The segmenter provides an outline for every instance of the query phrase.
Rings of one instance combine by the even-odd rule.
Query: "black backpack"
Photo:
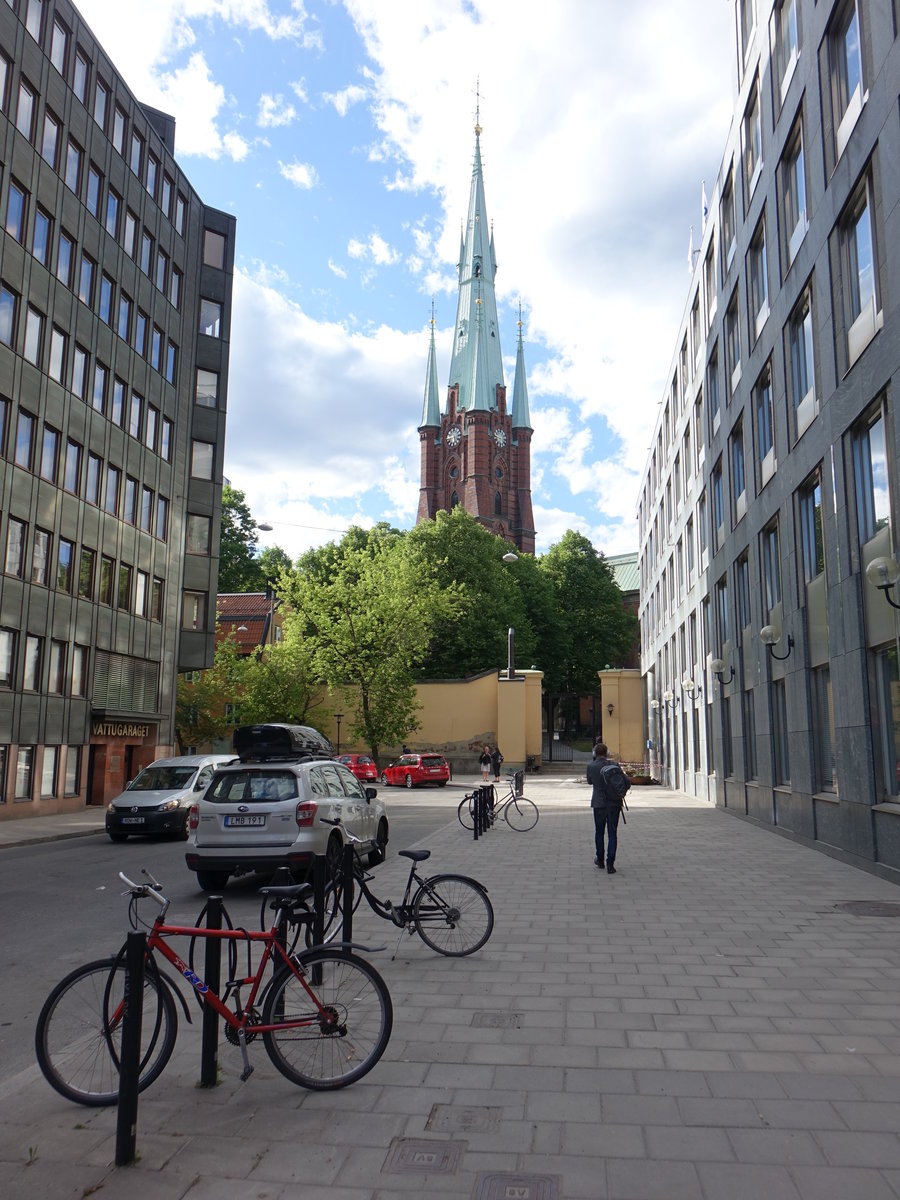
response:
[[[624,803],[627,792],[631,786],[630,781],[618,763],[610,762],[603,766],[600,773],[605,792],[608,799],[620,805]]]

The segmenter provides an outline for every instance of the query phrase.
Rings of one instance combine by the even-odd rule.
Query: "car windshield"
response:
[[[360,755],[357,759],[358,765],[371,765],[373,760],[369,756]]]
[[[291,771],[265,770],[263,771],[245,771],[225,772],[217,775],[205,795],[205,799],[217,803],[249,803],[288,800],[297,798],[297,778]]]
[[[133,791],[173,791],[185,788],[189,785],[197,770],[197,766],[155,766],[151,765],[146,768],[132,781],[126,790]]]
[[[439,766],[443,764],[443,759],[439,756],[426,756],[428,755],[422,757],[422,766]]]

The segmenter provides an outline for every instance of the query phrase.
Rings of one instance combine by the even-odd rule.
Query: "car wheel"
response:
[[[383,786],[389,786],[388,777],[384,771],[381,775],[381,782]]]
[[[128,837],[128,834],[122,832],[107,830],[108,836],[113,843],[121,843],[126,841]]]
[[[190,813],[188,809],[185,813],[183,825],[178,834],[179,840],[188,840],[190,834],[189,823],[189,817]]]
[[[442,788],[446,786],[447,781],[443,780],[442,781],[438,781],[437,786]]]
[[[385,861],[386,855],[386,848],[389,834],[387,821],[383,816],[379,821],[376,833],[374,846],[369,855],[368,862],[368,866],[375,866]]]
[[[411,776],[408,773],[405,777],[405,787],[410,790],[413,786],[413,781]]]
[[[225,871],[207,871],[201,870],[197,872],[197,881],[201,890],[209,892],[217,892],[222,890],[226,887],[229,877],[229,873]]]
[[[326,880],[330,881],[339,878],[343,864],[343,845],[340,835],[335,832],[330,835],[327,844],[325,853],[326,865]]]

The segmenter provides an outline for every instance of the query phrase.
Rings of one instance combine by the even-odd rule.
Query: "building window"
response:
[[[743,714],[745,758],[745,777],[749,780],[758,778],[754,693],[752,688],[743,691]]]
[[[76,52],[75,63],[73,73],[73,90],[78,99],[84,104],[86,100],[89,71],[89,62],[83,51],[79,48]]]
[[[206,609],[206,593],[184,591],[183,595],[182,612],[182,628],[188,630],[196,630],[201,631],[205,629]]]
[[[744,631],[751,623],[751,613],[749,558],[748,553],[744,553],[737,559],[735,566],[736,602],[737,610],[738,628]]]
[[[22,78],[19,84],[16,126],[19,131],[29,142],[32,138],[35,94],[33,89]]]
[[[134,610],[136,616],[147,617],[148,589],[148,576],[144,571],[137,570],[135,580]]]
[[[708,332],[710,328],[717,309],[717,294],[715,256],[715,239],[711,239],[705,262],[704,274],[705,320],[706,331]]]
[[[799,53],[799,41],[798,8],[796,0],[776,0],[771,21],[774,56],[775,79],[779,89],[780,103],[783,103],[795,68]]]
[[[156,451],[156,443],[159,412],[154,406],[149,405],[147,411],[147,416],[144,439],[145,446],[152,451]]]
[[[160,449],[159,448],[160,457],[165,461],[171,461],[173,422],[168,418],[163,416],[161,424]]]
[[[153,244],[152,239],[146,231],[142,231],[141,240],[140,266],[142,271],[149,276],[151,271],[152,259],[152,250]]]
[[[40,360],[43,334],[44,316],[29,305],[27,309],[23,353],[24,358],[33,364],[38,365]]]
[[[784,786],[790,782],[790,766],[785,685],[784,679],[772,680],[771,688],[772,706],[772,727],[775,782],[776,786]]]
[[[860,546],[870,541],[878,531],[890,524],[890,487],[883,415],[879,405],[869,413],[855,430],[852,438],[857,519]]]
[[[58,121],[49,109],[45,109],[41,146],[41,155],[54,171],[56,169],[59,132],[60,126]]]
[[[747,506],[743,428],[743,421],[741,418],[735,426],[730,437],[730,453],[733,512],[734,522],[738,521],[745,515]]]
[[[203,244],[203,264],[224,270],[225,264],[225,236],[205,228]]]
[[[127,342],[130,336],[132,305],[131,299],[123,293],[120,292],[117,331],[120,338]]]
[[[150,619],[157,622],[162,621],[163,582],[161,578],[154,577],[152,583],[150,609]]]
[[[13,345],[15,334],[15,323],[17,300],[16,295],[4,285],[0,285],[0,342],[9,346]]]
[[[156,522],[156,537],[161,540],[165,541],[167,537],[167,526],[168,500],[160,495],[157,499]]]
[[[65,460],[63,485],[66,490],[77,495],[80,491],[80,479],[82,448],[80,444],[71,439],[67,441]]]
[[[94,505],[99,505],[99,491],[102,461],[99,456],[89,452],[88,459],[85,493],[85,500]]]
[[[127,255],[133,259],[135,255],[137,220],[135,216],[130,210],[126,210],[123,237],[123,247]]]
[[[110,557],[103,555],[101,557],[98,596],[98,602],[105,606],[110,607],[112,603],[112,586],[114,566],[114,561]]]
[[[120,564],[118,573],[117,604],[118,609],[125,611],[130,611],[131,605],[132,573],[132,567],[126,564]]]
[[[168,382],[174,384],[176,380],[177,356],[177,348],[173,342],[169,341],[167,344],[165,377]]]
[[[765,528],[760,536],[763,573],[764,597],[767,618],[780,603],[782,598],[780,572],[779,542],[777,520]]]
[[[124,155],[126,120],[126,113],[117,105],[114,111],[112,137],[113,145],[120,155]]]
[[[42,639],[35,635],[25,635],[25,649],[23,669],[23,691],[40,691],[41,677]]]
[[[141,431],[143,399],[137,392],[132,392],[130,405],[129,424],[129,432],[132,437],[139,439]]]
[[[45,424],[42,436],[41,455],[39,472],[41,477],[55,483],[57,472],[57,466],[60,435],[58,431]]]
[[[870,178],[866,176],[854,194],[840,223],[842,262],[846,283],[844,295],[848,336],[848,357],[850,365],[854,363],[882,325],[883,317],[879,311],[871,186]]]
[[[57,572],[56,583],[57,589],[67,594],[71,594],[74,581],[73,573],[74,569],[74,543],[60,537],[57,559]]]
[[[49,266],[49,258],[51,239],[51,231],[52,221],[50,217],[42,208],[35,207],[32,247],[32,252],[36,260],[45,266]]]
[[[759,486],[763,488],[774,472],[775,464],[772,377],[771,363],[767,363],[762,372],[754,388],[754,409],[756,440],[756,453],[759,475]]]
[[[66,366],[66,347],[67,339],[65,334],[61,330],[54,326],[51,331],[48,367],[48,374],[50,378],[59,383],[63,383]]]
[[[21,243],[24,243],[25,233],[25,223],[27,203],[25,191],[18,183],[11,181],[8,188],[7,205],[7,211],[5,227],[7,233]]]
[[[214,444],[193,440],[192,445],[191,477],[209,480],[213,479],[214,461]]]
[[[792,263],[806,234],[808,228],[807,199],[802,122],[799,117],[787,141],[780,167],[780,179],[784,220],[783,225],[788,264]]]
[[[15,633],[8,629],[0,629],[0,687],[11,688],[14,681],[15,649]],[[0,786],[2,786],[2,780],[0,780]]]
[[[67,287],[71,287],[74,256],[74,244],[71,238],[65,233],[60,230],[58,249],[56,273],[58,279]]]
[[[79,794],[80,788],[80,778],[81,746],[67,746],[64,792],[66,796]]]
[[[148,321],[149,319],[146,313],[139,309],[136,314],[134,344],[135,351],[142,357],[146,354]]]
[[[82,149],[70,139],[67,144],[65,171],[64,179],[67,186],[77,195],[79,190],[82,155]]]
[[[133,173],[140,178],[143,152],[143,140],[138,132],[134,131],[132,133],[130,156],[130,166]]]
[[[713,545],[715,552],[723,545],[725,534],[725,518],[722,461],[720,457],[712,473],[711,484],[713,532]]]
[[[718,348],[716,347],[713,351],[708,364],[706,376],[706,386],[710,426],[710,435],[714,436],[719,428],[720,420],[720,402],[718,364]],[[698,444],[702,444],[708,439],[701,433]]]
[[[76,397],[84,399],[86,379],[88,352],[82,347],[76,344],[73,354],[72,391]]]
[[[161,369],[161,360],[163,333],[161,329],[154,325],[152,332],[150,362],[152,367],[158,371]]]
[[[728,399],[732,398],[739,384],[741,376],[741,363],[739,294],[736,288],[726,311],[724,331],[725,341],[726,373],[726,380],[728,384]]]
[[[104,508],[106,512],[115,515],[118,511],[119,485],[120,474],[119,469],[111,464],[107,464],[106,480],[104,500]]]
[[[121,207],[121,199],[112,188],[109,188],[107,194],[105,226],[108,233],[112,236],[118,238],[118,226],[119,214]]]
[[[147,162],[146,191],[155,199],[159,166],[159,161],[152,153],[148,153]]]
[[[170,281],[169,296],[170,302],[177,310],[180,306],[182,279],[182,273],[178,268],[173,265],[170,277]]]
[[[164,294],[166,290],[166,284],[168,269],[168,256],[163,250],[158,249],[157,253],[155,282],[158,289]]]
[[[829,44],[831,71],[831,90],[834,119],[836,157],[840,158],[860,114],[862,106],[862,79],[863,73],[861,51],[859,17],[856,0],[849,0],[841,6],[829,32]]]
[[[94,109],[94,117],[95,121],[100,128],[105,131],[109,96],[109,90],[105,84],[98,78],[95,84]]]
[[[807,287],[790,318],[788,326],[788,356],[790,365],[791,395],[795,438],[799,438],[813,420],[817,411],[813,333],[813,319],[811,309],[811,288]]]
[[[87,675],[89,651],[86,647],[77,644],[73,645],[72,661],[72,673],[71,692],[73,697],[83,697],[87,695]]]
[[[113,386],[112,401],[110,412],[110,420],[118,427],[123,427],[124,422],[125,396],[126,386],[125,382],[117,377],[115,377]]]
[[[730,632],[728,614],[728,590],[727,579],[723,578],[716,584],[715,601],[715,612],[717,625],[716,629],[719,652],[723,654],[730,640]]]
[[[82,253],[81,266],[79,278],[79,289],[78,294],[81,301],[91,307],[93,296],[93,285],[95,268],[95,264],[87,254]]]
[[[163,178],[160,200],[160,207],[167,219],[171,219],[171,204],[173,183],[170,177],[164,173]]]
[[[106,393],[108,372],[105,366],[101,363],[95,361],[92,395],[92,407],[97,411],[101,413],[105,412],[106,402]]]
[[[34,534],[32,552],[31,582],[41,586],[49,586],[49,568],[52,538],[50,533],[36,527]]]
[[[217,372],[198,368],[196,374],[195,402],[199,405],[213,408],[217,406],[218,384],[219,377]]]
[[[140,528],[146,532],[150,532],[152,527],[153,495],[152,489],[146,486],[142,486],[141,499]]]
[[[755,343],[761,332],[769,315],[768,277],[765,230],[765,215],[763,214],[752,239],[747,259],[747,265],[750,307],[750,330],[751,342]]]
[[[58,640],[51,640],[50,647],[48,683],[48,691],[52,694],[60,694],[64,691],[66,658],[66,643]]]
[[[20,747],[17,752],[16,767],[16,775],[14,789],[14,800],[32,800],[33,784],[34,754],[34,747]]]
[[[80,598],[91,600],[93,594],[95,562],[95,552],[91,549],[83,547],[80,554],[79,569],[78,594]]]
[[[114,287],[114,280],[104,272],[101,277],[99,303],[98,306],[98,315],[106,324],[111,325],[112,321],[112,310]]]
[[[129,524],[134,524],[136,516],[137,492],[138,485],[137,480],[130,476],[126,475],[123,495],[122,514],[122,520]]]
[[[759,82],[758,77],[754,82],[747,107],[744,115],[742,128],[744,172],[747,201],[748,205],[761,173],[762,161],[762,127]]]
[[[740,52],[742,61],[746,64],[753,38],[756,21],[756,0],[738,0],[739,13]]]
[[[91,164],[88,171],[88,177],[86,201],[86,206],[89,212],[94,216],[98,216],[101,186],[102,182],[101,176],[98,170]]]
[[[801,487],[798,494],[798,512],[801,540],[803,569],[805,582],[809,583],[824,572],[824,548],[822,518],[821,478],[818,470],[814,477]]]
[[[222,310],[221,304],[211,300],[201,298],[200,307],[200,333],[216,338],[220,337]]]
[[[53,65],[61,75],[65,75],[69,33],[58,17],[54,19],[51,38],[50,58]]]
[[[24,410],[20,409],[17,418],[16,439],[14,460],[17,465],[27,470],[31,470],[33,454],[35,418]]]
[[[733,167],[729,172],[723,187],[721,203],[722,279],[724,283],[735,252],[736,240],[736,218]]]

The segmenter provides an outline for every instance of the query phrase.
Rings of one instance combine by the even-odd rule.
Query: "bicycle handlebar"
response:
[[[338,818],[332,819],[322,817],[318,819],[323,823],[336,827],[341,826],[345,837],[352,843],[362,844],[363,840],[355,835],[343,825],[342,821]]]
[[[118,872],[120,880],[126,885],[133,897],[138,898],[152,898],[164,912],[170,901],[162,894],[161,885],[144,868],[143,873],[148,875],[151,882],[147,884],[140,884],[133,881],[122,872]]]

